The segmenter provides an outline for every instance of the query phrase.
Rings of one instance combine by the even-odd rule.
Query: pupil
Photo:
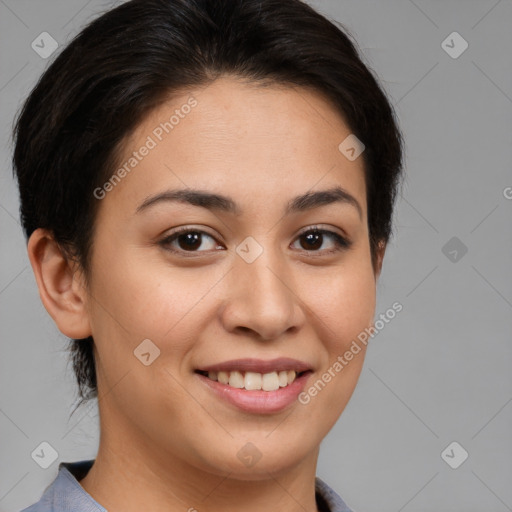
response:
[[[322,234],[318,232],[313,232],[306,235],[307,243],[311,246],[307,249],[321,247],[321,240]],[[319,239],[320,240],[320,244],[318,244]]]
[[[181,236],[180,239],[181,240],[185,239],[186,241],[185,243],[186,247],[181,246],[183,247],[182,248],[194,249],[200,246],[200,233],[196,232],[191,232]]]

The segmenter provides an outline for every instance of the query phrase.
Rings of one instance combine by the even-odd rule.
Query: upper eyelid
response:
[[[312,231],[326,231],[334,233],[332,234],[337,234],[348,239],[348,235],[340,228],[327,227],[320,224],[313,224],[303,228],[298,232],[296,236],[299,236],[307,232]],[[183,233],[192,232],[198,232],[202,234],[207,234],[207,235],[217,239],[217,235],[211,233],[203,228],[197,228],[192,225],[190,226],[183,226],[175,228],[175,230],[169,233],[163,235],[163,239]],[[337,228],[341,233],[336,232]]]
[[[340,228],[334,228],[329,226],[324,226],[321,224],[313,224],[302,229],[298,232],[297,236],[299,236],[307,232],[311,231],[315,231],[328,232],[337,235],[341,236],[344,238],[348,239],[348,237],[346,233]],[[336,229],[337,229],[342,232],[340,233],[337,232]]]
[[[344,239],[347,244],[351,246],[351,241],[344,231],[338,228],[343,233],[339,233],[330,227],[325,227],[320,224],[312,224],[314,225],[307,226],[303,228],[298,232],[293,241],[302,235],[311,231],[319,231],[332,236],[338,236]],[[173,232],[166,235],[159,242],[164,242],[172,238],[175,240],[180,234],[184,234],[190,232],[197,232],[203,235],[207,235],[217,242],[224,243],[219,240],[217,236],[201,228],[196,228],[193,226],[183,226],[178,228]],[[206,251],[189,251],[192,252],[208,252]]]

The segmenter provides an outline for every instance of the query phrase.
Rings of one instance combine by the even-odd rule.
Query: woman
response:
[[[392,108],[377,81],[360,59],[353,44],[339,28],[299,0],[131,0],[96,19],[71,42],[46,71],[24,105],[16,123],[14,164],[19,184],[23,227],[28,240],[28,253],[43,304],[62,333],[71,339],[74,368],[82,401],[99,397],[100,443],[96,460],[60,464],[57,478],[27,511],[152,510],[351,511],[342,498],[315,474],[320,443],[346,408],[362,368],[367,343],[353,344],[372,328],[377,282],[390,232],[393,207],[402,168],[402,141]]]

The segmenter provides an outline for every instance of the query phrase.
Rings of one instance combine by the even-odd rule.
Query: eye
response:
[[[169,251],[178,253],[191,252],[203,252],[217,248],[223,248],[216,241],[214,237],[204,231],[198,229],[194,229],[190,227],[184,227],[178,229],[159,242],[159,244]],[[205,239],[207,240],[205,244]]]
[[[304,241],[301,244],[303,250],[310,252],[322,252],[331,253],[343,250],[343,249],[347,249],[353,244],[348,239],[333,231],[316,227],[315,226],[302,232],[296,241]],[[324,243],[326,237],[331,240],[331,247],[324,250],[319,250]]]
[[[223,245],[219,245],[213,236],[202,230],[185,226],[176,230],[157,243],[167,250],[176,253],[189,253],[208,252],[209,250],[224,249]],[[333,253],[349,248],[352,244],[348,239],[333,231],[313,226],[299,234],[297,241],[301,242],[301,250],[308,252]],[[325,243],[326,239],[331,241],[330,247],[320,250]]]

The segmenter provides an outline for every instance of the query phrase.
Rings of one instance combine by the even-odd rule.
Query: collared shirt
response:
[[[94,459],[75,462],[60,462],[58,474],[54,480],[45,490],[40,500],[22,511],[20,512],[107,512],[107,510],[92,498],[78,482],[85,477],[94,462]],[[340,496],[317,476],[315,481],[316,501],[319,512],[353,512],[345,503]]]

